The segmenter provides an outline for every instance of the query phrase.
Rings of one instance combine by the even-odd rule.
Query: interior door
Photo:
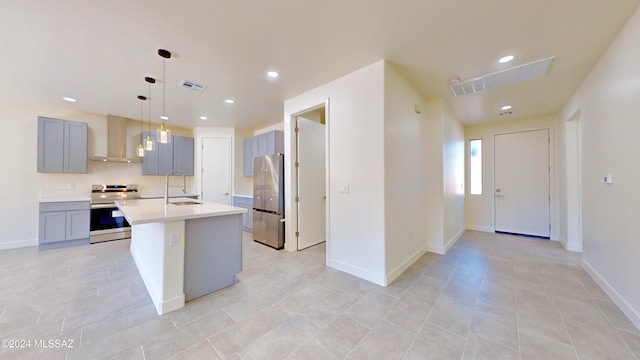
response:
[[[232,201],[231,192],[232,192],[231,149],[231,138],[206,137],[202,139],[202,166],[201,170],[202,192],[201,197],[203,201],[207,201],[231,205]]]
[[[298,196],[298,229],[299,233],[298,242],[298,250],[318,244],[326,240],[326,181],[325,176],[326,172],[325,161],[325,125],[317,121],[310,120],[302,117],[297,117],[297,153],[299,165],[297,172]]]
[[[548,238],[550,234],[550,186],[549,129],[495,135],[494,141],[495,157],[495,231],[503,232],[537,236]]]

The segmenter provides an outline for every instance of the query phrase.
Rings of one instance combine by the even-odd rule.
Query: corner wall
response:
[[[636,277],[640,271],[638,231],[637,225],[640,194],[637,189],[640,182],[640,166],[636,158],[640,151],[638,114],[640,114],[640,49],[637,45],[640,41],[640,10],[637,10],[567,104],[563,112],[563,120],[567,120],[578,111],[580,115],[582,150],[582,228],[583,266],[632,321],[640,329],[640,288]],[[604,184],[603,177],[608,174],[613,175],[613,184]]]
[[[424,163],[421,149],[422,145],[420,129],[421,125],[426,119],[426,102],[390,64],[385,63],[384,104],[384,149],[385,249],[385,284],[390,283],[427,251],[424,233],[425,208],[421,195],[423,186],[429,186],[423,179],[422,168]]]
[[[293,197],[295,186],[295,169],[294,165],[295,141],[293,115],[328,102],[327,135],[327,163],[329,170],[327,185],[328,230],[327,235],[327,265],[381,285],[385,284],[384,153],[384,61],[379,61],[322,86],[285,101],[284,106],[285,153],[290,155],[285,158],[285,219],[286,235],[285,250],[297,251],[297,244],[295,236],[297,218]],[[349,193],[339,193],[337,188],[349,185]]]
[[[443,254],[454,244],[464,231],[464,206],[465,202],[464,191],[464,131],[462,126],[443,99],[435,99],[427,102],[427,118],[421,127],[423,146],[423,158],[424,198],[426,210],[426,236],[427,250],[434,253]]]

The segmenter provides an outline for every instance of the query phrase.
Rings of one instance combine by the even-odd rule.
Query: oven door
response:
[[[130,225],[124,217],[121,211],[113,204],[91,204],[90,225],[90,242],[92,243],[130,238],[131,236]]]

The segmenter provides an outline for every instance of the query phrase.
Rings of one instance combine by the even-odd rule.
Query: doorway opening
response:
[[[325,242],[327,235],[327,150],[326,131],[327,107],[325,103],[316,107],[306,110],[294,116],[295,124],[295,176],[296,180],[295,195],[295,207],[297,215],[296,233],[297,241],[297,251]]]

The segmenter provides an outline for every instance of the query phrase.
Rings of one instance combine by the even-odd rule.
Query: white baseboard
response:
[[[437,245],[427,244],[426,251],[437,254],[441,255],[445,255],[446,251],[444,247],[439,245]]]
[[[445,253],[457,242],[462,235],[466,229],[464,228],[463,228],[459,230],[459,232],[454,235],[444,246]]]
[[[565,250],[573,252],[583,252],[582,246],[580,246],[573,244],[569,244],[567,240],[563,238],[559,238],[558,241],[560,241]]]
[[[385,278],[384,274],[374,273],[370,271],[335,259],[329,258],[327,262],[327,265],[333,268],[350,274],[355,276],[382,286],[386,286],[385,282]]]
[[[19,248],[32,246],[36,246],[38,245],[38,241],[37,239],[34,239],[30,240],[15,241],[7,242],[0,242],[0,250],[6,250]]]
[[[391,283],[396,279],[407,269],[421,257],[425,254],[426,250],[424,247],[413,254],[393,270],[386,275],[385,280],[385,286]]]
[[[586,260],[582,259],[581,263],[583,268],[594,280],[602,289],[606,293],[637,328],[640,329],[640,313],[629,304],[590,264]]]
[[[441,255],[445,255],[448,250],[455,244],[464,233],[464,231],[468,229],[464,228],[459,230],[456,234],[443,245],[441,245],[427,244],[426,249],[426,251],[433,253],[435,253]]]
[[[478,226],[470,225],[465,225],[465,229],[468,230],[484,232],[493,233],[495,232],[493,228],[489,227]]]

